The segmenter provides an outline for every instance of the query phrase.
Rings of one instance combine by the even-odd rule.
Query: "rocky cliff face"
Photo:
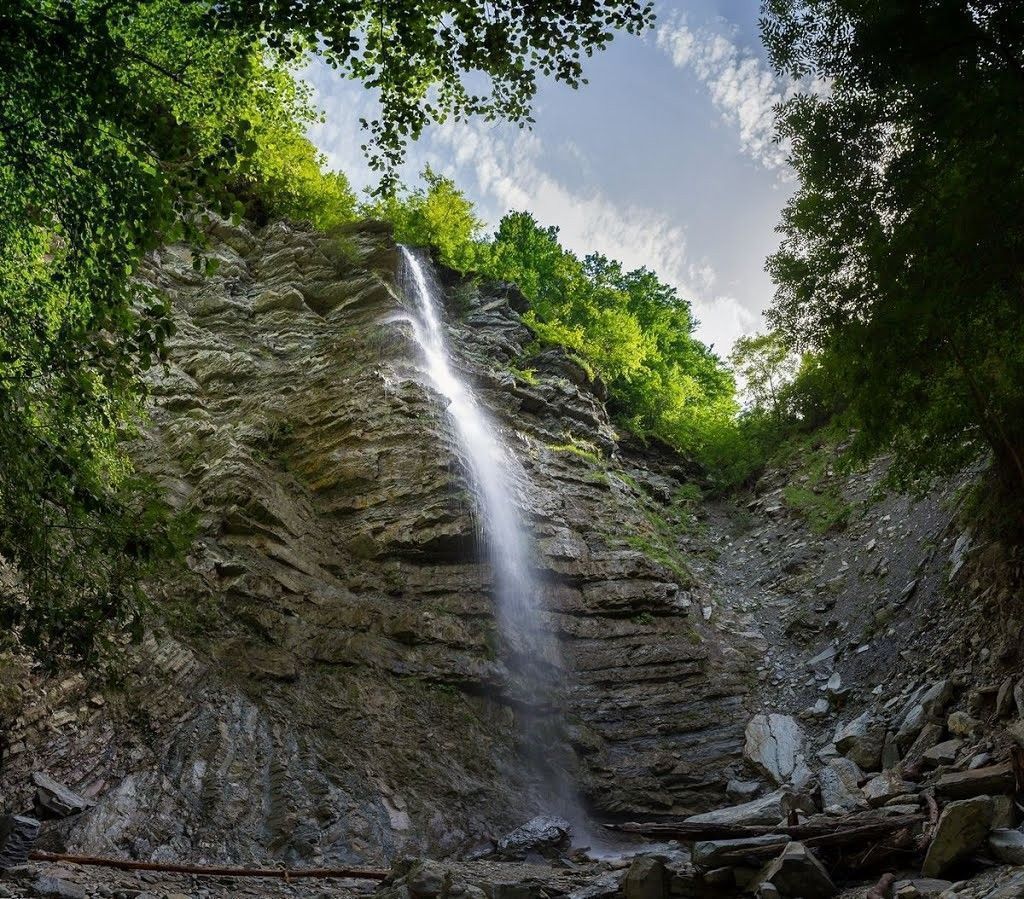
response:
[[[367,223],[330,237],[276,223],[260,232],[220,225],[213,243],[220,268],[209,278],[194,274],[188,251],[171,247],[153,258],[145,276],[172,299],[177,326],[170,370],[155,379],[152,418],[138,458],[200,522],[186,572],[153,588],[161,620],[138,649],[126,649],[119,684],[104,689],[79,677],[40,682],[7,742],[4,802],[13,810],[28,801],[30,771],[41,766],[96,801],[65,838],[69,848],[146,857],[380,861],[410,849],[439,852],[466,845],[545,808],[546,797],[522,760],[534,750],[520,720],[547,713],[516,692],[503,658],[473,504],[444,410],[422,370],[395,283],[398,251],[385,227]],[[526,359],[530,335],[520,321],[521,299],[510,287],[476,284],[444,273],[451,348],[528,472],[521,489],[550,627],[562,649],[571,758],[546,747],[599,817],[699,811],[720,798],[742,750],[750,642],[705,621],[707,589],[694,581],[671,533],[687,514],[678,497],[688,474],[680,460],[619,442],[605,412],[600,387],[563,354],[550,351]]]

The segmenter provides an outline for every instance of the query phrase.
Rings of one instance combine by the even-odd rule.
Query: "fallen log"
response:
[[[34,851],[29,854],[29,860],[35,861],[68,863],[77,865],[106,867],[123,870],[135,870],[209,876],[276,878],[287,881],[299,878],[384,880],[390,872],[382,869],[356,868],[292,869],[282,868],[252,868],[225,866],[197,865],[129,860]]]
[[[677,822],[667,823],[628,823],[603,825],[608,829],[645,836],[686,841],[730,839],[772,835],[785,835],[795,840],[806,841],[839,833],[852,833],[866,827],[873,827],[883,834],[922,822],[924,817],[921,813],[886,817],[872,812],[861,812],[842,818],[825,818],[813,819],[794,825],[744,825]]]
[[[919,815],[900,815],[850,827],[836,827],[830,832],[798,838],[808,849],[825,850],[844,849],[884,839],[899,831],[908,829],[920,823],[923,817]],[[780,836],[780,842],[756,847],[749,847],[734,853],[725,853],[721,855],[720,862],[723,866],[734,864],[741,864],[746,860],[754,858],[761,859],[774,856],[784,844],[781,839],[793,828],[781,827],[771,832]]]

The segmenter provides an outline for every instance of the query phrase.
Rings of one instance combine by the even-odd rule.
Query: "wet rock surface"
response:
[[[694,896],[793,896],[800,877],[820,895],[862,896],[887,872],[889,895],[1017,896],[1024,878],[1005,866],[1021,856],[1015,748],[1024,743],[1019,559],[962,531],[949,511],[955,484],[920,501],[874,495],[885,465],[835,477],[850,508],[843,525],[818,533],[788,503],[783,489],[805,477],[797,467],[770,470],[750,496],[693,504],[693,468],[666,450],[617,434],[604,406],[604,388],[560,350],[530,354],[516,291],[442,273],[455,360],[524,464],[518,502],[527,513],[547,627],[560,651],[541,662],[563,690],[553,703],[524,691],[515,653],[498,637],[488,567],[464,471],[443,410],[418,361],[395,277],[397,251],[386,228],[368,222],[328,238],[280,223],[257,231],[220,224],[215,229],[216,276],[202,279],[180,247],[157,253],[146,276],[172,299],[177,326],[170,370],[154,378],[152,419],[137,456],[199,524],[185,573],[152,589],[163,619],[123,655],[116,690],[78,674],[24,676],[23,711],[5,736],[0,789],[4,812],[47,811],[38,847],[151,859],[314,866],[399,861],[382,889],[389,899],[543,899],[664,899]],[[0,896],[364,896],[366,883],[225,880],[17,863],[0,881]],[[593,819],[691,828],[685,836],[650,833],[646,847],[587,856],[568,848],[562,824],[530,819],[558,804],[551,782],[577,783]]]
[[[202,278],[184,247],[156,253],[145,276],[172,300],[176,325],[169,371],[155,375],[150,425],[137,455],[180,507],[197,515],[199,532],[185,573],[152,591],[165,620],[121,659],[123,687],[107,693],[80,675],[36,680],[10,735],[0,786],[6,809],[28,809],[32,800],[31,772],[40,768],[90,802],[71,826],[51,829],[50,847],[151,858],[278,860],[294,864],[387,860],[407,851],[450,852],[504,832],[555,801],[533,760],[563,772],[601,814],[689,814],[722,802],[730,766],[740,758],[747,712],[743,639],[715,635],[699,614],[698,587],[666,539],[649,490],[672,496],[689,474],[678,458],[619,445],[596,384],[556,350],[523,362],[530,335],[519,319],[516,292],[447,276],[450,338],[461,366],[529,475],[518,487],[534,543],[546,625],[560,643],[560,658],[544,660],[566,685],[559,708],[542,706],[519,689],[514,661],[498,633],[473,504],[444,410],[421,368],[395,282],[397,250],[386,227],[366,223],[330,238],[278,223],[257,232],[221,223],[212,238],[217,274]],[[545,718],[554,718],[572,748],[544,744]]]

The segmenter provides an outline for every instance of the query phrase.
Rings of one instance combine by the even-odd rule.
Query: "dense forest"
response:
[[[292,3],[186,0],[13,0],[0,11],[0,553],[20,574],[21,591],[0,601],[3,626],[30,646],[89,653],[111,619],[139,628],[142,577],[181,549],[190,523],[169,514],[156,487],[134,474],[124,448],[144,416],[147,369],[161,365],[171,325],[165,300],[141,289],[133,277],[143,256],[163,243],[186,241],[200,271],[209,216],[303,220],[328,233],[355,218],[385,218],[403,243],[432,246],[440,262],[470,276],[516,283],[530,304],[525,319],[539,346],[561,345],[608,388],[610,410],[622,430],[662,441],[699,462],[718,490],[749,482],[778,448],[797,434],[828,425],[841,435],[851,463],[890,452],[894,484],[918,488],[987,457],[1008,519],[1019,518],[1024,474],[1024,180],[1017,149],[1024,137],[1024,13],[1014,0],[865,3],[846,0],[764,0],[761,27],[775,70],[816,90],[798,91],[776,111],[780,137],[789,141],[799,188],[782,215],[780,249],[766,263],[777,287],[766,333],[741,340],[726,359],[699,342],[690,302],[646,267],[630,271],[598,251],[582,258],[560,245],[558,227],[523,210],[509,212],[490,235],[457,183],[427,169],[418,184],[402,185],[397,174],[408,145],[431,123],[474,116],[529,124],[538,78],[551,77],[575,88],[584,83],[584,61],[620,32],[642,33],[654,23],[653,5],[635,0],[591,2]],[[381,180],[373,194],[359,198],[304,135],[319,114],[296,72],[311,53],[380,93],[382,114],[358,136]],[[484,74],[491,88],[481,95],[466,85],[472,73]]]

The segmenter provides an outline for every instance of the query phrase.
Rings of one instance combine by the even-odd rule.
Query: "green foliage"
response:
[[[164,358],[171,327],[166,302],[132,280],[139,258],[159,243],[184,239],[200,246],[209,209],[227,215],[240,210],[239,193],[251,201],[261,188],[263,205],[276,214],[301,215],[326,226],[351,213],[355,203],[342,178],[323,175],[302,127],[312,114],[306,95],[252,37],[209,29],[206,6],[167,0],[98,3],[17,1],[0,12],[0,372],[0,554],[18,570],[19,586],[0,599],[0,619],[20,640],[52,658],[64,651],[89,656],[114,622],[138,622],[143,600],[138,581],[182,549],[182,522],[165,510],[154,488],[134,475],[123,450],[140,417],[145,394],[144,371]]]
[[[262,77],[256,106],[251,112],[253,151],[232,188],[237,195],[247,200],[246,216],[260,224],[270,219],[285,218],[308,222],[318,229],[327,231],[356,218],[357,199],[344,173],[327,171],[325,158],[304,135],[304,126],[319,116],[311,102],[309,86],[294,79],[289,71],[280,66],[259,70]]]
[[[120,447],[139,411],[143,391],[140,373],[163,356],[170,325],[165,304],[130,280],[139,257],[161,241],[199,236],[202,223],[192,215],[204,206],[230,207],[226,182],[246,137],[241,121],[224,119],[222,104],[232,102],[249,81],[254,59],[249,49],[223,36],[207,39],[189,30],[198,24],[171,2],[146,4],[33,2],[6,3],[0,17],[0,460],[0,554],[17,569],[21,583],[0,599],[0,617],[26,643],[45,650],[87,653],[108,619],[134,618],[140,603],[135,576],[174,550],[174,525],[146,486],[133,477]]]
[[[850,451],[859,458],[892,449],[894,479],[901,485],[924,485],[935,475],[954,471],[987,446],[1003,481],[1018,497],[1024,488],[1024,176],[1019,149],[1024,139],[1024,12],[1018,0],[851,3],[841,0],[766,0],[763,27],[766,44],[780,73],[827,82],[827,93],[802,92],[782,106],[781,135],[792,140],[792,159],[801,184],[783,213],[781,248],[768,262],[778,289],[770,320],[789,340],[814,353],[819,371],[806,373],[839,400],[856,436]]]
[[[532,305],[524,318],[542,342],[566,347],[608,385],[612,410],[634,434],[655,436],[713,465],[726,457],[725,446],[735,434],[736,401],[733,378],[713,353],[693,336],[695,325],[689,303],[645,268],[625,272],[620,264],[596,253],[581,260],[559,245],[557,229],[541,227],[528,212],[505,215],[484,260],[483,270],[491,277],[516,283]]]
[[[778,412],[782,391],[795,375],[798,361],[786,339],[778,331],[739,337],[729,356],[730,365],[743,381],[751,408],[759,411]]]
[[[371,166],[384,174],[383,194],[392,192],[397,183],[395,173],[410,139],[417,140],[426,124],[477,116],[489,121],[504,119],[524,126],[532,122],[531,105],[539,73],[575,88],[584,83],[582,58],[606,47],[618,29],[637,34],[654,23],[653,3],[642,0],[549,0],[543,3],[523,3],[518,0],[460,0],[456,2],[381,3],[374,0],[310,0],[300,3],[255,3],[250,0],[225,0],[209,7],[209,16],[217,26],[264,35],[271,49],[296,57],[313,48],[343,74],[378,90],[381,106],[380,117],[364,124],[370,135],[368,144]]]
[[[786,505],[793,509],[805,518],[813,531],[819,533],[840,529],[846,525],[851,511],[850,505],[832,491],[818,492],[808,487],[791,484],[784,487],[782,495]]]
[[[834,423],[807,433],[793,433],[776,448],[771,463],[790,470],[789,482],[783,489],[783,499],[786,505],[804,517],[813,531],[820,533],[845,528],[853,509],[842,493],[843,474],[849,467],[849,459],[841,454],[841,447],[849,438],[840,425]]]
[[[359,211],[364,217],[384,219],[394,226],[396,240],[405,244],[436,247],[440,261],[462,273],[478,266],[487,249],[478,243],[484,224],[476,216],[472,204],[449,178],[443,177],[427,167],[422,174],[424,185],[411,189],[399,187],[393,192],[363,204]]]

